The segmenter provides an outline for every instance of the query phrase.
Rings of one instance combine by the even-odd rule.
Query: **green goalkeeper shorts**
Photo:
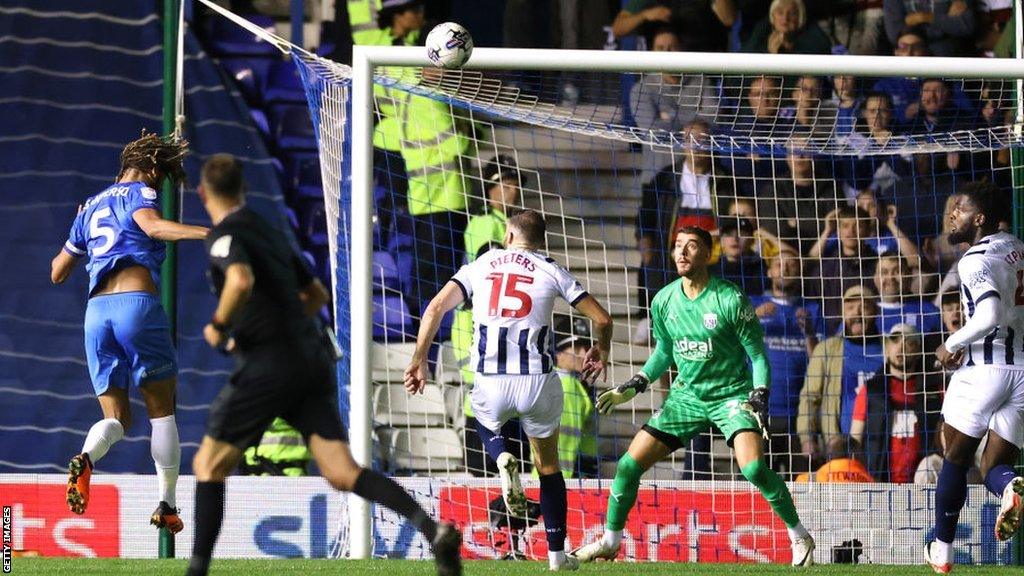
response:
[[[747,393],[741,393],[732,397],[707,401],[698,398],[689,386],[673,386],[661,409],[648,420],[643,429],[674,450],[686,445],[694,436],[709,429],[712,423],[719,429],[731,448],[734,435],[742,430],[750,430],[760,433],[761,429],[753,415],[740,407],[747,398]]]

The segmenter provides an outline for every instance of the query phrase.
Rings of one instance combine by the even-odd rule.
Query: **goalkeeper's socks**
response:
[[[1017,475],[1013,468],[1004,464],[998,465],[989,470],[985,478],[985,485],[992,494],[1002,499],[1006,487]]]
[[[606,525],[606,534],[610,531],[620,531],[624,528],[629,513],[635,503],[639,486],[640,479],[644,471],[638,463],[627,452],[619,459],[614,480],[609,495]]]
[[[602,540],[605,547],[613,549],[618,547],[621,545],[622,535],[622,530],[610,530],[606,528],[602,536]]]
[[[564,563],[564,556],[560,559],[554,559],[550,557],[551,552],[564,552],[566,528],[567,502],[566,484],[563,475],[560,472],[539,476],[540,486],[540,506],[545,526],[549,554],[549,561],[553,563],[557,561],[556,566]]]
[[[431,544],[436,538],[438,525],[404,489],[390,478],[368,469],[363,469],[356,481],[351,492],[367,500],[381,504],[409,520],[424,536]]]
[[[159,484],[159,501],[164,501],[172,508],[176,508],[176,485],[179,473],[180,458],[181,454],[179,436],[174,414],[164,417],[151,419],[152,432],[151,437],[151,455],[154,461]]]
[[[477,431],[480,439],[486,452],[493,462],[497,462],[499,457],[502,453],[507,452],[505,438],[500,432],[494,432],[487,428],[477,419]]]
[[[194,537],[192,553],[188,574],[193,575],[204,575],[208,572],[211,556],[223,522],[225,495],[225,483],[221,482],[197,482],[196,486],[194,518],[196,528]]]
[[[948,544],[954,541],[960,512],[966,500],[967,486],[966,478],[968,469],[944,459],[937,481],[935,492],[935,537],[937,541]]]
[[[88,454],[91,462],[95,465],[99,460],[105,456],[111,446],[124,437],[124,430],[122,424],[115,418],[109,418],[96,422],[90,429],[83,445],[82,452]]]
[[[744,466],[741,471],[745,478],[758,488],[775,513],[783,520],[787,527],[797,527],[800,523],[800,519],[790,493],[781,477],[765,463],[763,459],[757,459]]]

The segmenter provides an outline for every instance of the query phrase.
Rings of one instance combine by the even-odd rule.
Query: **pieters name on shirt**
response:
[[[701,361],[706,361],[712,359],[714,354],[712,341],[710,337],[706,341],[692,340],[685,337],[682,339],[675,341],[675,348],[677,353],[686,360]]]
[[[490,268],[495,268],[502,264],[513,263],[518,264],[528,271],[535,271],[536,267],[534,263],[531,259],[520,253],[506,252],[506,253],[489,261]]]

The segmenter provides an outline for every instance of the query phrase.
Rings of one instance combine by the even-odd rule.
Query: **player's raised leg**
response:
[[[176,486],[179,474],[181,454],[179,437],[174,410],[176,377],[148,382],[141,386],[142,395],[150,418],[151,428],[151,455],[154,461],[158,484],[158,504],[151,516],[150,523],[158,528],[166,528],[173,534],[180,532],[184,526],[176,506]]]
[[[309,439],[309,447],[325,479],[337,490],[347,491],[367,500],[381,504],[406,518],[431,543],[439,576],[461,576],[461,534],[453,525],[445,523],[439,524],[421,507],[409,493],[392,479],[369,469],[361,467],[354,459],[346,442],[334,439],[328,440],[314,433]]]
[[[748,429],[735,433],[732,440],[735,458],[745,478],[757,487],[774,511],[786,524],[791,543],[793,566],[809,566],[813,564],[813,552],[816,543],[801,523],[791,495],[785,483],[777,473],[768,466],[763,457],[763,445],[761,432]]]
[[[599,559],[611,560],[617,557],[621,546],[622,532],[629,514],[636,501],[641,476],[652,466],[672,452],[678,445],[669,446],[662,440],[652,434],[649,428],[645,426],[634,437],[626,453],[619,459],[614,480],[610,490],[607,508],[605,530],[601,539],[583,546],[573,552],[574,556],[582,562],[589,562]]]
[[[89,501],[91,473],[95,464],[106,455],[112,445],[124,438],[124,431],[130,426],[130,410],[126,389],[110,386],[97,396],[104,418],[91,427],[84,442],[80,453],[71,458],[69,465],[69,476],[66,493],[66,501],[71,511],[77,514],[85,514]]]

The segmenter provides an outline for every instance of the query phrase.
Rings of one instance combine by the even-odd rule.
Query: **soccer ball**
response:
[[[469,32],[462,26],[453,22],[447,22],[436,25],[429,33],[426,38],[427,56],[435,66],[450,69],[460,68],[468,61],[473,49],[473,41]]]

